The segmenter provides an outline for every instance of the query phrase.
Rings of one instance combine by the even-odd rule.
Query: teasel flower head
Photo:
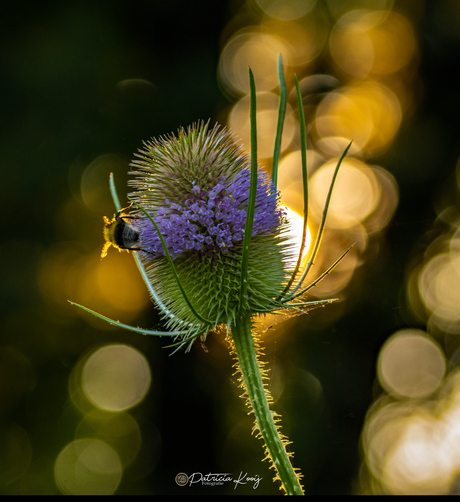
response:
[[[186,129],[180,129],[177,134],[146,142],[131,165],[134,178],[129,183],[134,190],[129,199],[137,206],[135,224],[139,232],[140,254],[149,279],[165,308],[168,329],[186,332],[185,339],[192,339],[219,325],[230,326],[238,313],[247,312],[253,314],[271,312],[281,307],[279,299],[286,284],[292,253],[287,241],[288,221],[272,182],[262,169],[258,167],[254,215],[248,260],[246,295],[240,298],[243,248],[251,179],[250,158],[229,131],[216,125],[212,130],[204,123],[198,123]]]

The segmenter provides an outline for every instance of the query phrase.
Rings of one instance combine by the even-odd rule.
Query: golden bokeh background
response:
[[[294,465],[302,470],[307,494],[460,494],[460,144],[457,126],[460,100],[453,78],[460,55],[460,8],[456,1],[372,0],[247,0],[176,2],[114,0],[34,3],[21,0],[4,7],[0,44],[2,113],[0,151],[3,178],[0,187],[4,208],[0,251],[2,258],[0,341],[0,494],[180,494],[278,494],[259,441],[250,435],[252,424],[240,397],[223,333],[210,334],[204,351],[198,342],[190,354],[172,354],[164,338],[145,337],[117,329],[68,304],[68,299],[125,323],[155,329],[163,328],[131,256],[111,250],[101,262],[102,216],[115,213],[107,184],[111,171],[125,204],[128,164],[143,141],[202,119],[227,124],[246,147],[250,144],[248,65],[256,79],[259,163],[271,173],[279,97],[277,58],[281,53],[288,92],[286,120],[282,139],[278,188],[293,225],[292,242],[298,241],[302,226],[303,205],[299,121],[293,74],[299,79],[307,128],[307,167],[309,180],[308,235],[304,267],[319,229],[334,168],[347,143],[353,141],[335,185],[321,250],[304,285],[318,278],[347,248],[354,246],[333,272],[308,293],[311,300],[337,298],[333,304],[300,316],[271,316],[258,322],[271,377],[270,390],[284,430],[293,443]],[[262,477],[261,486],[178,486],[174,480],[179,472],[245,472]]]

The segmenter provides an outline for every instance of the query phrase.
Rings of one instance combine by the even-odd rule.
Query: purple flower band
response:
[[[243,240],[250,183],[250,170],[248,164],[229,182],[225,178],[214,180],[213,186],[205,187],[193,182],[189,189],[182,191],[182,197],[174,200],[166,199],[163,206],[159,207],[156,213],[152,215],[164,238],[168,249],[173,259],[185,252],[197,252],[204,255],[211,256],[215,253],[227,254],[235,244]],[[278,205],[278,197],[268,176],[259,168],[256,196],[255,214],[252,235],[270,233],[277,229],[284,219],[284,212]],[[166,255],[157,232],[147,217],[140,217],[136,223],[140,230],[142,248],[154,256]]]

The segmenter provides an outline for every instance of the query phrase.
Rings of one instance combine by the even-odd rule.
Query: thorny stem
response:
[[[236,319],[231,329],[231,333],[234,345],[234,351],[238,359],[239,368],[242,376],[242,385],[247,394],[249,407],[253,410],[255,416],[256,424],[265,443],[267,454],[277,472],[277,477],[288,495],[304,495],[298,476],[291,464],[286,448],[275,423],[273,414],[269,408],[267,397],[263,384],[259,363],[256,356],[256,348],[251,331],[252,326],[250,313]]]

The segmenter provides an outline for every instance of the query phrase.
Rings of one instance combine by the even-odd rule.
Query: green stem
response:
[[[273,415],[269,408],[267,397],[263,384],[259,364],[256,357],[256,349],[251,331],[252,326],[250,313],[236,319],[231,330],[234,348],[238,361],[250,405],[254,411],[256,422],[266,446],[267,452],[273,463],[283,487],[288,495],[304,495],[298,478],[292,466],[287,452],[274,421]]]

